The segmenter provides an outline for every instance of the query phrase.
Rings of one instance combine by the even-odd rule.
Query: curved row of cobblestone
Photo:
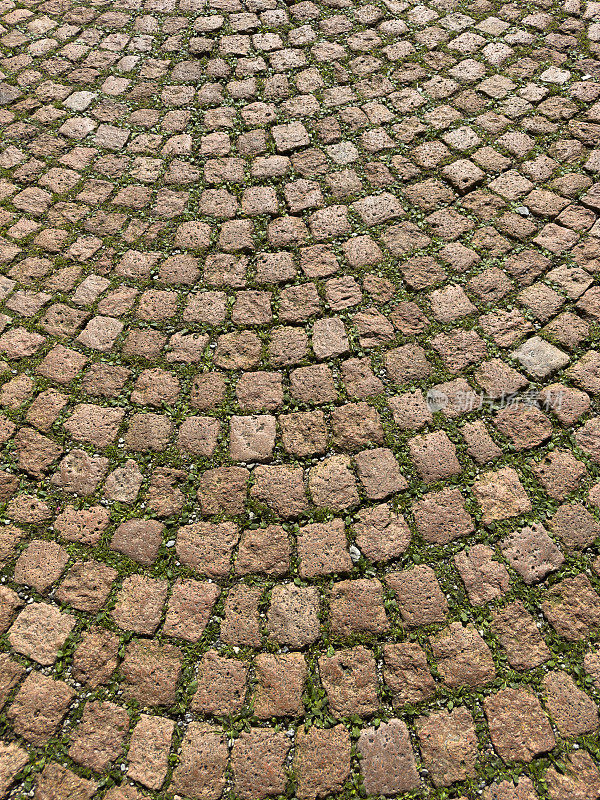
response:
[[[546,0],[380,0],[368,4],[339,0],[0,0],[0,516],[0,798],[50,800],[220,799],[396,797],[473,800],[592,800],[599,799],[600,632],[600,285],[600,2]]]

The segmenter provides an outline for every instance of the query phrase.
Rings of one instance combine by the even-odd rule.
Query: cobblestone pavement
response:
[[[0,798],[136,800],[177,796],[194,800],[389,796],[495,800],[596,800],[600,795],[600,648],[600,347],[600,220],[600,3],[569,0],[404,1],[160,0],[0,0],[0,460],[0,636]]]

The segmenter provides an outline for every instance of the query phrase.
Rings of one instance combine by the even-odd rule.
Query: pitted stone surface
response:
[[[89,800],[409,797],[503,800],[590,800],[599,797],[598,744],[600,577],[600,3],[584,0],[86,0],[0,0],[0,517],[0,715],[0,797]]]

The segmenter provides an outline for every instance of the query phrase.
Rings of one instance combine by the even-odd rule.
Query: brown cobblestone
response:
[[[600,28],[598,3],[577,0],[384,2],[247,0],[149,0],[111,4],[70,0],[0,1],[0,359],[0,594],[0,699],[5,714],[0,756],[0,795],[38,800],[139,800],[155,794],[201,800],[297,795],[301,800],[358,793],[393,797],[420,792],[472,800],[592,800],[599,792],[592,740],[597,732],[600,504],[600,352],[596,346],[600,306]]]

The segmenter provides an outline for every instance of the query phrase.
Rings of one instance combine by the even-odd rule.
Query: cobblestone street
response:
[[[376,0],[0,0],[0,701],[0,800],[240,800],[390,797],[405,800],[599,800],[600,787],[600,3],[575,0]]]

